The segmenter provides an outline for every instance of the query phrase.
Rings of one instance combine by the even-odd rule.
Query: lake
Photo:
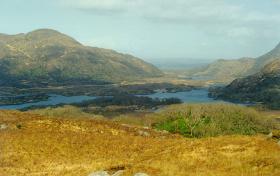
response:
[[[208,90],[206,89],[197,89],[199,90],[195,90],[183,92],[170,93],[166,92],[158,92],[153,94],[147,95],[140,95],[143,96],[147,96],[153,98],[161,98],[159,99],[166,98],[178,98],[184,102],[185,103],[204,103],[217,102],[221,102],[220,100],[216,100],[208,97]],[[47,100],[34,103],[28,103],[17,105],[6,105],[0,106],[0,109],[18,109],[27,108],[33,106],[42,106],[53,105],[64,104],[79,103],[87,100],[91,100],[99,97],[93,96],[70,96],[70,97],[59,95],[50,95],[50,98]]]

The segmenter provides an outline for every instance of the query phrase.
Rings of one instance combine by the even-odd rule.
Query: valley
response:
[[[107,176],[120,174],[116,176],[128,176],[140,174],[144,176],[172,176],[204,175],[231,176],[241,175],[248,176],[276,176],[280,174],[280,86],[279,78],[280,63],[280,44],[268,53],[256,58],[245,57],[240,59],[220,59],[207,65],[187,69],[161,70],[155,66],[137,57],[108,49],[86,46],[67,35],[51,29],[40,29],[28,33],[12,35],[0,34],[0,176],[36,175],[53,176]]]

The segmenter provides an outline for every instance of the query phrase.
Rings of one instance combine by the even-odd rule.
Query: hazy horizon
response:
[[[0,25],[0,33],[10,34],[25,33],[42,28],[49,28],[57,30],[74,38],[85,45],[107,48],[134,55],[154,64],[163,64],[178,63],[180,67],[183,63],[190,64],[194,61],[201,62],[210,62],[217,59],[236,59],[242,57],[257,57],[265,53],[275,47],[280,41],[280,0],[270,0],[266,1],[258,0],[238,0],[234,1],[226,0],[177,0],[173,1],[161,0],[155,0],[151,1],[143,0],[136,0],[132,1],[122,0],[109,0],[105,1],[91,0],[50,0],[46,1],[26,0],[3,0],[0,4],[0,19],[4,25]]]

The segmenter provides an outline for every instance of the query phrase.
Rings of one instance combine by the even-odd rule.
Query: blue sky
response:
[[[0,0],[0,18],[1,22],[0,33],[14,34],[19,33],[25,33],[40,28],[51,28],[70,35],[82,43],[87,45],[115,49],[115,50],[132,54],[151,62],[176,62],[180,63],[223,58],[228,59],[237,58],[245,56],[254,57],[261,55],[276,46],[280,41],[280,0]]]

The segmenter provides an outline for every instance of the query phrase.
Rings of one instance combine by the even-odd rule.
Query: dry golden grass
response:
[[[29,112],[36,114],[37,114],[50,117],[73,118],[82,117],[87,117],[91,118],[100,119],[104,118],[103,116],[87,113],[85,112],[80,108],[74,106],[68,105],[66,105],[61,107],[57,107],[51,108],[53,107],[48,107],[43,109],[39,109],[29,110]]]
[[[112,171],[120,169],[125,169],[124,175],[131,175],[136,172],[145,172],[150,175],[171,176],[254,176],[280,176],[280,148],[274,141],[266,139],[266,136],[226,136],[213,138],[195,139],[187,139],[179,136],[157,132],[150,129],[144,129],[137,127],[120,125],[109,121],[95,120],[87,118],[72,119],[70,118],[50,118],[32,114],[13,111],[0,111],[0,124],[8,124],[8,129],[0,130],[0,176],[20,176],[25,175],[31,176],[35,175],[54,176],[86,176],[93,171],[102,170],[107,170]],[[139,130],[150,132],[150,137],[139,136]]]

